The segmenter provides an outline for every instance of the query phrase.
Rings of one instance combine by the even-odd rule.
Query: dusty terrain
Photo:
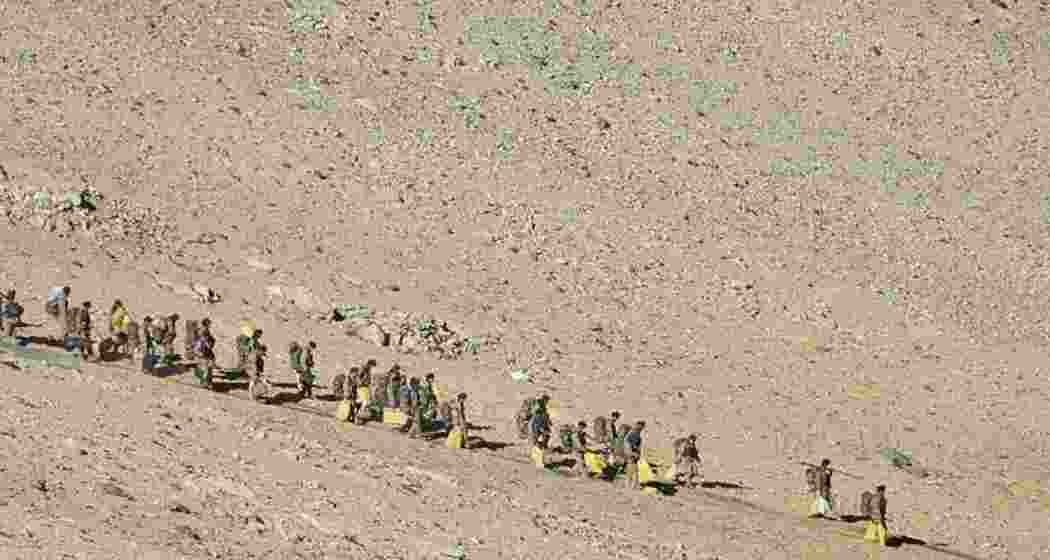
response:
[[[277,407],[248,403],[241,388],[217,395],[124,370],[86,365],[80,370],[1,368],[0,556],[7,558],[429,558],[461,541],[467,558],[868,558],[1046,558],[1050,553],[1050,461],[1047,436],[1047,286],[1050,6],[1045,2],[667,3],[642,11],[623,2],[434,2],[171,2],[5,2],[0,7],[0,285],[18,289],[31,323],[42,322],[46,288],[66,283],[100,310],[121,297],[136,316],[175,312],[214,319],[225,364],[240,320],[255,319],[273,349],[310,337],[318,342],[321,382],[370,356],[419,376],[433,370],[452,390],[468,392],[480,437],[512,447],[459,453],[378,430],[336,428],[327,401]],[[680,434],[698,431],[708,479],[744,485],[652,497],[545,474],[527,466],[509,421],[522,398],[546,390],[556,397],[564,422],[622,409],[626,420],[648,420],[647,446],[662,448]],[[369,345],[328,320],[334,305],[366,304],[374,313],[425,313],[485,341],[477,354],[446,361]],[[825,457],[862,480],[835,480],[844,513],[855,513],[858,493],[884,482],[889,488],[892,532],[926,542],[877,551],[860,542],[857,525],[803,520],[801,462]],[[928,477],[893,468],[878,457],[884,446],[908,450]],[[63,209],[57,199],[86,189],[96,208]],[[190,285],[206,285],[223,297],[211,306],[194,299]],[[272,371],[278,381],[291,381],[279,350]],[[532,383],[515,383],[509,372],[527,367]]]

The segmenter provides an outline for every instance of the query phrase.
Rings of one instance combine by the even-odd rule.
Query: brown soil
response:
[[[3,3],[0,19],[0,206],[9,223],[0,229],[0,285],[17,288],[31,324],[44,321],[42,300],[49,286],[70,284],[74,301],[93,300],[98,324],[114,297],[126,301],[137,318],[171,312],[213,319],[225,364],[241,319],[254,318],[274,352],[271,376],[290,383],[282,351],[292,339],[318,341],[321,382],[370,357],[420,376],[433,370],[452,391],[468,391],[478,437],[514,446],[461,453],[380,430],[336,428],[331,401],[272,408],[246,402],[243,388],[216,395],[126,370],[86,365],[80,370],[2,368],[0,551],[9,558],[432,558],[460,540],[468,558],[861,558],[860,525],[804,520],[802,466],[826,456],[850,475],[835,479],[842,513],[855,513],[861,491],[887,484],[893,533],[912,538],[891,553],[899,558],[1046,558],[1050,553],[1050,466],[1046,433],[1049,383],[1041,365],[1047,336],[1047,171],[1050,6],[1037,3],[775,3],[681,2],[641,12],[622,3],[594,3],[588,16],[567,0],[556,16],[551,3],[477,4],[426,2],[343,2],[313,31],[292,32],[282,3]],[[626,420],[647,420],[646,446],[665,449],[673,437],[698,431],[708,480],[744,484],[654,497],[548,475],[529,467],[509,422],[521,399],[551,392],[566,423],[621,409]],[[559,96],[523,64],[485,65],[466,32],[471,15],[532,15],[563,43],[562,58],[586,67],[588,52],[571,48],[578,34],[595,30],[611,41],[590,94]],[[447,360],[375,347],[327,320],[334,306],[359,302],[381,315],[429,315],[486,341],[478,354]],[[33,194],[87,190],[100,196],[94,210],[34,208]],[[882,447],[908,449],[921,469],[895,470],[879,458]],[[207,305],[193,295],[193,284],[213,289],[223,301]],[[289,93],[298,79],[314,80],[322,95]],[[509,371],[524,366],[533,383],[515,383]],[[736,87],[719,99],[716,85],[731,81]],[[476,111],[455,103],[476,96]]]

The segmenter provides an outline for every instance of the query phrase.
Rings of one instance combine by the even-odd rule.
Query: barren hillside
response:
[[[648,6],[574,0],[489,3],[294,0],[232,3],[8,2],[0,6],[0,203],[4,216],[0,286],[16,287],[33,323],[42,322],[46,288],[65,283],[101,311],[121,297],[137,316],[175,312],[214,319],[225,364],[240,320],[254,318],[274,349],[308,337],[318,341],[322,382],[371,356],[419,375],[434,370],[451,388],[468,392],[485,439],[514,446],[459,455],[381,431],[336,430],[328,402],[301,403],[318,415],[257,405],[132,373],[86,365],[80,371],[5,369],[0,548],[16,558],[90,557],[425,558],[461,539],[469,558],[666,558],[679,546],[689,559],[863,557],[865,548],[848,524],[805,522],[800,512],[801,462],[825,457],[863,480],[837,479],[841,502],[851,513],[861,491],[887,483],[894,531],[949,551],[907,544],[886,553],[898,557],[1044,558],[1050,551],[1050,485],[1046,404],[1050,389],[1041,361],[1047,337],[1050,108],[1050,5],[1045,2],[664,3]],[[622,409],[626,420],[648,420],[647,446],[664,447],[681,434],[699,431],[708,479],[745,485],[658,498],[550,477],[527,467],[509,421],[522,398],[544,390],[555,396],[564,422]],[[449,360],[369,345],[328,319],[336,306],[358,304],[387,317],[433,318],[480,343],[480,352]],[[887,465],[878,454],[886,447],[905,449],[931,474],[924,479]],[[208,306],[193,299],[192,284],[211,287],[223,300]],[[134,498],[98,497],[107,478]],[[531,384],[511,379],[514,369],[527,369]],[[291,379],[279,357],[273,375]]]

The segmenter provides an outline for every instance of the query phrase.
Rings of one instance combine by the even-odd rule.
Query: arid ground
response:
[[[1047,364],[1050,201],[1050,2],[613,2],[578,0],[469,3],[444,1],[44,2],[0,2],[0,286],[18,289],[31,335],[49,334],[42,305],[48,287],[69,284],[75,303],[92,300],[100,333],[112,299],[123,298],[136,318],[170,313],[214,319],[223,365],[234,361],[232,341],[242,320],[254,319],[274,353],[268,368],[275,382],[292,382],[283,352],[290,340],[317,340],[321,384],[370,357],[420,376],[432,371],[453,391],[470,393],[468,412],[491,448],[457,452],[388,431],[335,424],[333,402],[319,400],[276,406],[250,403],[241,387],[215,394],[191,388],[191,373],[160,379],[131,367],[0,367],[0,557],[13,559],[320,558],[442,558],[458,541],[467,559],[1044,559],[1050,557],[1050,384]],[[624,420],[647,420],[646,448],[664,450],[676,436],[698,432],[708,487],[660,497],[553,475],[530,466],[510,422],[523,397],[553,394],[561,423],[622,410]],[[331,319],[333,308],[365,304],[374,317],[434,318],[481,346],[449,360],[370,344]],[[840,513],[855,514],[860,492],[887,484],[893,549],[864,544],[859,523],[809,520],[801,465],[824,457],[853,477],[835,477]],[[914,469],[894,468],[879,455],[887,447],[912,453]],[[210,287],[222,300],[208,305],[193,296],[192,285]]]

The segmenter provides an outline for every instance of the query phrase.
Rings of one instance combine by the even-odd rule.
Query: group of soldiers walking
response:
[[[587,421],[578,421],[574,427],[570,424],[562,425],[559,431],[560,446],[551,449],[552,424],[549,409],[550,395],[544,394],[536,398],[525,400],[515,418],[519,438],[528,440],[531,446],[530,454],[538,466],[543,466],[543,453],[550,449],[575,456],[574,470],[578,477],[598,477],[611,480],[622,472],[626,486],[633,489],[641,486],[640,469],[642,462],[643,433],[647,424],[643,420],[632,423],[621,421],[619,411],[614,411],[607,417],[599,416],[593,420],[593,436],[587,432]],[[673,449],[673,473],[670,479],[676,483],[685,483],[695,487],[700,472],[701,460],[696,443],[697,435],[691,434],[674,440]]]
[[[836,471],[831,468],[831,460],[824,458],[819,466],[806,463],[806,479],[809,490],[814,496],[814,500],[811,510],[811,517],[829,518],[834,510],[834,500],[832,490],[832,476]],[[885,545],[887,538],[887,501],[885,493],[886,489],[885,485],[877,485],[874,493],[870,491],[864,491],[860,497],[860,504],[861,516],[867,523],[864,539],[870,542],[875,542]]]
[[[331,388],[348,420],[360,426],[372,420],[397,425],[399,431],[413,438],[436,434],[447,434],[448,448],[470,448],[469,425],[465,407],[468,394],[460,392],[453,401],[439,401],[433,372],[422,378],[405,376],[397,363],[383,373],[372,358],[333,378]],[[635,490],[642,485],[641,468],[650,468],[642,453],[645,421],[625,422],[618,411],[593,419],[593,433],[589,433],[586,420],[559,426],[559,446],[550,447],[553,429],[548,394],[525,400],[514,419],[519,438],[530,442],[530,458],[539,467],[545,467],[544,454],[549,451],[572,456],[575,476],[612,480],[622,473],[627,487]],[[109,314],[109,337],[99,342],[98,353],[94,349],[91,301],[72,307],[70,286],[50,289],[44,309],[55,325],[57,338],[67,350],[79,350],[88,361],[107,354],[121,354],[132,359],[141,354],[143,372],[150,372],[159,364],[173,364],[178,358],[175,348],[179,315],[143,318],[141,325],[134,321],[121,299],[114,301]],[[273,388],[264,375],[267,347],[261,342],[262,330],[252,327],[242,331],[235,341],[238,360],[234,371],[249,377],[248,393],[254,401],[265,397]],[[199,381],[207,388],[214,388],[216,342],[208,317],[198,321],[186,321],[185,359],[196,362]],[[701,464],[695,433],[673,440],[671,483],[695,486]],[[312,398],[317,377],[315,369],[317,344],[311,340],[304,345],[294,341],[289,347],[289,367],[297,377],[297,387],[300,398]],[[866,490],[861,496],[861,516],[868,521],[865,540],[886,544],[886,486],[878,485],[873,493]],[[819,466],[807,464],[806,481],[815,497],[811,515],[827,518],[833,509],[830,460],[824,459]],[[0,297],[0,333],[11,338],[22,325],[23,307],[16,302],[16,290],[9,290]]]

